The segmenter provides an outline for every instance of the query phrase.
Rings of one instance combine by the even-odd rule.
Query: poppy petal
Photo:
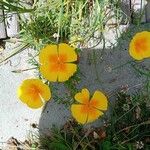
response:
[[[49,87],[42,82],[41,80],[37,79],[26,79],[26,81],[25,79],[19,88],[18,87],[17,94],[19,98],[22,102],[27,104],[29,107],[34,108],[38,108],[42,106],[44,102],[44,101],[48,101],[51,97],[51,93]]]
[[[129,51],[130,56],[137,60],[142,60],[143,58],[143,56],[142,55],[138,55],[133,45],[134,45],[134,43],[130,43],[130,44],[129,48],[130,46]]]
[[[58,49],[57,45],[48,45],[42,49],[41,50],[39,56],[39,61],[41,64],[54,63],[55,63],[56,60],[58,56]]]
[[[144,31],[143,32],[137,33],[133,38],[130,43],[129,47],[129,51],[130,57],[131,55],[134,59],[138,60],[142,60],[142,59],[150,57],[150,32]]]
[[[58,74],[58,81],[61,82],[67,81],[76,71],[77,69],[77,65],[69,63],[67,63],[63,64],[63,66],[64,68],[59,69]]]
[[[91,108],[88,114],[87,123],[93,122],[94,121],[98,119],[99,117],[103,115],[103,112],[100,111],[96,109]]]
[[[19,87],[17,91],[17,95],[20,100],[24,103],[28,103],[27,102],[30,98],[30,96],[26,94],[24,94],[24,93],[28,93],[24,91],[23,93],[23,91],[22,87]]]
[[[58,77],[58,71],[57,70],[53,70],[53,68],[52,64],[48,64],[46,65],[41,65],[40,67],[40,71],[44,78],[52,82],[56,82]]]
[[[83,112],[83,105],[73,104],[71,107],[72,116],[76,119],[76,121],[82,124],[85,124],[87,120],[87,114],[88,116],[87,112]]]
[[[90,98],[90,94],[88,90],[89,89],[84,88],[83,90],[82,88],[82,91],[76,94],[75,97],[76,101],[78,101],[80,103],[84,104],[88,103]]]
[[[90,105],[94,108],[101,110],[107,110],[108,104],[107,98],[103,93],[99,91],[95,91],[95,92],[90,102]]]
[[[25,80],[24,80],[19,88],[18,87],[17,94],[19,98],[20,98],[22,102],[26,103],[28,100],[29,98],[30,100],[31,94],[29,91],[29,90],[33,84],[34,85],[37,84],[36,81],[36,79],[27,79]]]
[[[40,97],[41,96],[37,97],[36,99],[31,99],[33,98],[28,99],[27,103],[26,103],[28,107],[35,109],[42,107],[44,103],[42,101]]]
[[[63,55],[66,56],[66,62],[73,62],[77,60],[77,55],[74,48],[68,45],[69,44],[62,43],[60,44],[59,45],[59,55]]]
[[[51,93],[48,86],[44,84],[42,87],[41,91],[42,89],[42,91],[41,95],[42,99],[46,100],[44,101],[49,101],[51,97]]]

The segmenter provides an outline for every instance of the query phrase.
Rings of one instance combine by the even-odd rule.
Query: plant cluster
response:
[[[145,96],[141,93],[133,95],[128,95],[127,93],[121,92],[117,94],[117,99],[114,105],[110,104],[110,106],[113,106],[109,117],[106,117],[104,125],[100,128],[88,129],[83,128],[80,124],[86,124],[94,121],[104,114],[103,112],[108,109],[108,98],[99,90],[95,91],[92,98],[88,89],[84,88],[79,92],[74,85],[78,84],[79,79],[78,74],[79,67],[78,64],[80,54],[77,48],[87,45],[90,40],[95,40],[97,45],[102,40],[106,25],[110,19],[116,17],[117,25],[119,24],[121,11],[118,7],[118,0],[110,4],[110,0],[104,0],[100,1],[96,0],[83,0],[79,1],[75,0],[48,0],[43,2],[42,0],[34,1],[34,3],[25,7],[22,1],[16,1],[6,0],[4,1],[0,1],[3,10],[16,11],[19,15],[21,27],[20,37],[23,44],[20,49],[16,51],[12,55],[16,54],[27,47],[33,48],[34,53],[29,61],[38,72],[39,79],[28,79],[24,80],[18,89],[18,96],[21,101],[29,107],[34,109],[39,108],[42,106],[53,97],[62,101],[62,99],[57,96],[57,88],[61,83],[70,89],[70,93],[66,97],[70,102],[72,115],[75,120],[66,123],[61,130],[53,129],[49,137],[40,138],[42,144],[36,146],[41,148],[59,150],[78,150],[83,149],[88,150],[100,149],[105,150],[116,149],[120,150],[127,149],[131,150],[135,148],[140,149],[144,148],[149,150],[149,129],[148,129],[150,122],[149,118],[150,114],[150,110],[148,104],[149,94]],[[136,64],[139,61],[150,58],[150,31],[143,31],[134,35],[129,45],[129,55],[137,61],[129,62],[139,74],[147,77],[147,91],[150,90],[149,72],[141,70]],[[23,12],[29,13],[29,17],[24,17]],[[115,15],[111,15],[112,9],[115,13]],[[11,57],[10,54],[5,60]]]
[[[2,0],[0,2],[2,9],[8,12],[18,13],[20,19],[19,19],[21,27],[21,32],[20,37],[21,35],[22,40],[30,45],[30,47],[35,48],[35,50],[38,50],[46,44],[62,42],[69,43],[76,46],[80,44],[85,46],[92,39],[96,40],[98,45],[101,40],[103,33],[108,22],[114,18],[116,18],[115,22],[118,26],[122,20],[124,14],[120,7],[120,2],[117,0],[104,0],[100,1],[96,0],[79,0],[81,1],[73,0],[55,0],[57,1],[49,0],[45,1],[41,0],[35,1],[35,0],[31,3],[33,1],[28,1],[14,0],[16,1],[8,0]],[[28,13],[25,15],[22,13]],[[129,18],[126,16],[127,20]]]
[[[80,149],[89,150],[149,150],[150,146],[150,132],[149,128],[150,124],[150,108],[148,95],[140,91],[134,94],[128,94],[128,92],[124,90],[119,91],[121,92],[116,93],[116,99],[112,106],[110,115],[104,117],[103,121],[103,125],[100,127],[88,127],[84,128],[83,126],[79,124],[73,119],[71,119],[65,123],[65,125],[60,128],[54,126],[47,134],[37,135],[35,133],[31,133],[29,139],[25,141],[22,145],[26,146],[27,148],[48,150],[52,149],[53,150],[82,150]]]

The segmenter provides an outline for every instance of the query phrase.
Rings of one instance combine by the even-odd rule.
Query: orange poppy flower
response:
[[[28,79],[24,80],[20,87],[18,89],[17,94],[19,98],[23,103],[27,104],[28,107],[33,108],[35,109],[40,107],[43,106],[43,105],[45,101],[49,101],[51,97],[51,93],[49,87],[42,82],[41,80],[37,79]]]
[[[130,43],[129,48],[129,53],[133,58],[137,60],[141,60],[145,58],[149,58],[150,56],[150,32],[146,31],[142,31],[144,32],[137,33],[133,38]]]
[[[41,74],[48,80],[53,82],[60,81],[58,82],[63,82],[67,80],[75,73],[77,69],[77,65],[71,62],[75,62],[77,59],[77,55],[75,51],[75,49],[64,43],[62,43],[58,45],[48,45],[40,51],[39,58],[40,64],[41,62],[40,70]]]
[[[90,100],[90,94],[88,90],[86,89],[82,89],[82,91],[76,94],[75,97],[75,98],[78,103],[79,104],[72,104],[71,109],[72,114],[76,121],[82,124],[89,123],[95,121],[99,117],[103,115],[103,111],[107,110],[108,105],[108,101],[106,97],[103,93],[99,91],[95,91],[95,92],[92,98]]]

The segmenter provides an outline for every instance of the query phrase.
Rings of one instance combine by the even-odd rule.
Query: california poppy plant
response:
[[[19,98],[23,103],[27,104],[28,107],[36,109],[36,108],[40,108],[42,105],[43,107],[43,105],[45,101],[49,101],[51,97],[51,93],[49,87],[42,82],[41,80],[37,79],[27,79],[25,80],[24,80],[20,87],[18,89],[17,94]]]
[[[108,106],[108,101],[106,97],[103,93],[99,91],[95,91],[95,92],[92,98],[90,100],[90,94],[88,90],[89,89],[81,89],[83,90],[75,95],[75,100],[79,103],[77,104],[72,104],[71,109],[72,114],[76,121],[82,124],[89,123],[95,121],[99,117],[103,115],[103,111],[106,111]]]
[[[141,60],[145,58],[149,58],[150,56],[150,32],[146,31],[142,31],[144,32],[137,33],[133,38],[130,43],[129,48],[129,53],[133,58],[137,60]]]
[[[40,71],[43,76],[48,80],[54,82],[58,81],[59,82],[63,82],[67,80],[75,73],[77,69],[77,65],[73,63],[71,63],[77,61],[77,55],[75,51],[75,49],[64,43],[62,43],[58,45],[48,45],[40,51],[39,58],[40,64]]]

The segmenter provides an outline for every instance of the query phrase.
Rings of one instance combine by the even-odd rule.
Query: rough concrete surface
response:
[[[40,133],[52,127],[53,124],[57,126],[64,124],[67,119],[71,117],[69,107],[68,109],[64,106],[56,103],[53,99],[47,103],[44,109],[32,110],[28,108],[19,101],[16,96],[16,89],[21,82],[26,78],[33,76],[33,72],[25,72],[21,74],[17,74],[11,73],[12,69],[21,67],[22,68],[27,68],[24,58],[27,58],[27,51],[24,51],[23,53],[16,56],[11,60],[11,67],[9,62],[4,65],[0,66],[0,141],[6,141],[9,137],[13,136],[19,140],[23,140],[27,136],[27,132],[32,128],[30,124],[35,123],[39,123]],[[127,86],[131,92],[136,90],[142,87],[144,83],[145,79],[141,76],[128,64],[118,69],[113,69],[118,66],[132,60],[128,53],[128,45],[133,35],[137,32],[145,30],[150,30],[150,25],[149,24],[141,26],[139,28],[132,27],[128,34],[124,35],[119,39],[119,43],[112,39],[115,33],[107,33],[107,38],[110,42],[114,44],[114,48],[110,48],[111,44],[108,44],[104,51],[100,48],[96,47],[96,49],[83,49],[81,53],[79,66],[82,74],[80,84],[78,85],[78,89],[85,87],[89,89],[91,93],[98,89],[103,91],[109,98],[110,103],[113,99],[112,96],[114,92],[121,88],[123,86]],[[148,59],[138,64],[147,69],[149,68],[150,64],[150,59]],[[65,89],[60,85],[60,92],[59,96],[65,92]],[[89,124],[98,126],[103,120],[98,120],[93,124]],[[18,64],[18,59],[21,61]],[[16,67],[12,67],[15,65],[17,65]],[[93,62],[96,60],[96,63]],[[103,51],[103,53],[100,52]]]
[[[79,85],[78,84],[78,89],[81,89],[85,87],[89,89],[92,94],[95,90],[100,90],[104,92],[109,98],[109,102],[113,101],[113,97],[114,93],[123,87],[127,87],[128,88],[130,92],[136,91],[142,87],[144,85],[146,78],[145,78],[141,76],[134,70],[132,66],[128,64],[123,66],[118,69],[115,69],[115,68],[132,60],[133,60],[129,55],[128,50],[128,46],[131,39],[133,35],[137,32],[139,32],[145,30],[149,30],[150,32],[150,25],[148,24],[136,28],[132,26],[130,30],[129,28],[129,34],[125,34],[121,35],[124,37],[120,38],[119,39],[119,43],[116,43],[115,36],[116,38],[115,33],[114,31],[110,31],[106,34],[105,34],[107,42],[106,43],[106,47],[107,47],[104,51],[100,48],[96,47],[96,49],[83,49],[81,53],[79,67],[80,65],[81,77],[81,81]],[[67,116],[70,115],[70,111],[68,115],[68,109],[67,111],[65,107],[62,107],[58,104],[54,104],[50,102],[49,102],[42,114],[39,122],[39,126],[42,130],[41,129],[41,134],[43,129],[46,130],[51,127],[52,127],[53,122],[56,126],[58,126],[62,124],[67,120]],[[146,69],[148,69],[150,65],[150,60],[148,59],[144,61],[143,61],[138,65],[142,67]],[[91,124],[87,125],[87,127],[90,126],[98,126],[102,123],[103,119],[100,119]],[[57,123],[57,117],[61,118],[60,119]],[[115,48],[110,48],[113,43],[114,47]],[[96,64],[95,65],[94,60],[96,60]],[[62,92],[63,91],[64,93],[64,89],[60,91]],[[65,115],[65,111],[67,115],[66,117]],[[94,53],[95,51],[95,57],[94,55],[93,57]],[[121,29],[122,31],[122,26]],[[57,113],[54,112],[59,112]]]

